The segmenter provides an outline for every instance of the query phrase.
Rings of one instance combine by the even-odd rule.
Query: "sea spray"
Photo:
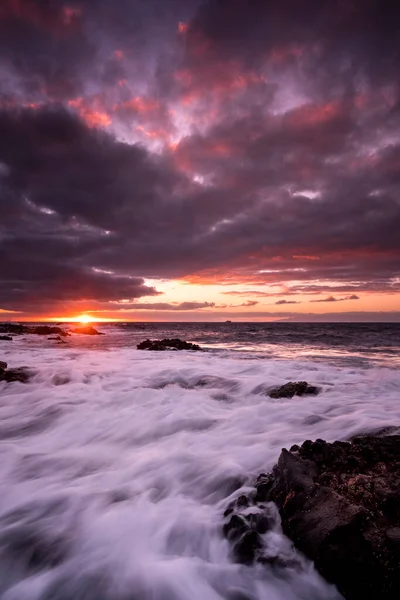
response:
[[[319,437],[333,441],[400,422],[400,408],[397,401],[400,373],[388,367],[347,365],[325,361],[255,358],[248,360],[248,354],[171,352],[154,355],[128,348],[96,349],[48,347],[20,339],[7,354],[7,363],[34,367],[38,372],[30,384],[0,382],[1,495],[0,500],[0,595],[6,600],[218,600],[322,600],[339,598],[337,591],[318,576],[311,563],[297,554],[278,526],[266,534],[269,547],[287,561],[288,568],[278,569],[265,565],[245,566],[235,563],[222,532],[224,508],[248,486],[259,472],[271,469],[282,447]],[[264,393],[267,388],[291,380],[306,380],[322,388],[319,396],[272,400]]]

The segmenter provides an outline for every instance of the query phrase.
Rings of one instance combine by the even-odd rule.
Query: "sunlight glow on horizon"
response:
[[[83,324],[86,324],[94,322],[94,318],[90,315],[87,314],[83,314],[78,317],[77,316],[77,321]]]

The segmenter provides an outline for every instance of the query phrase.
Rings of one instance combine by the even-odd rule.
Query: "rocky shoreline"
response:
[[[386,437],[368,436],[355,438],[352,442],[340,442],[328,443],[322,440],[306,441],[300,446],[293,446],[290,451],[283,449],[278,461],[271,474],[261,474],[256,481],[252,493],[239,497],[225,512],[224,534],[231,541],[233,554],[238,561],[248,563],[255,561],[282,568],[288,567],[280,557],[271,555],[262,536],[274,525],[273,502],[278,508],[284,532],[303,553],[314,562],[317,569],[326,580],[335,584],[347,600],[364,600],[368,598],[391,600],[399,599],[400,587],[400,435],[392,435]]]
[[[70,337],[71,333],[58,326],[38,325],[28,325],[13,323],[0,323],[0,334],[8,334],[6,335],[0,335],[0,340],[5,341],[12,341],[12,335],[18,336],[21,335],[57,336],[47,339],[54,341],[60,341],[60,338]],[[96,336],[105,334],[96,330],[93,326],[87,325],[83,325],[72,329],[72,334],[88,335]]]

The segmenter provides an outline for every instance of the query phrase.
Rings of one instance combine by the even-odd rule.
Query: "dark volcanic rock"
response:
[[[97,331],[94,327],[90,326],[81,326],[83,327],[78,327],[72,330],[72,332],[76,334],[91,335],[105,335],[104,333]]]
[[[2,376],[7,368],[7,363],[2,361],[0,361],[0,381],[2,380]]]
[[[307,382],[304,381],[300,382],[290,382],[279,387],[275,387],[269,390],[268,394],[270,397],[275,399],[280,398],[291,398],[296,395],[302,396],[303,395],[317,395],[320,390],[318,387],[310,385]]]
[[[57,334],[61,336],[68,336],[68,333],[61,329],[61,328],[54,326],[37,326],[35,327],[30,327],[23,333],[27,333],[41,335],[50,335]]]
[[[290,451],[283,450],[271,475],[263,475],[257,480],[255,502],[274,501],[279,508],[283,530],[301,551],[314,561],[319,572],[329,581],[335,584],[347,600],[364,600],[369,597],[381,600],[397,600],[400,596],[400,436],[377,437],[367,436],[354,439],[352,443],[344,442],[327,443],[323,440],[305,441],[301,447],[293,446]]]
[[[199,351],[202,349],[196,344],[190,343],[182,340],[178,338],[173,339],[153,340],[153,341],[148,339],[142,342],[137,345],[137,349],[144,350],[158,351],[162,351],[170,349],[175,350],[190,350]]]
[[[272,528],[276,523],[276,517],[268,506],[264,505],[258,507],[254,505],[254,496],[248,497],[242,494],[237,500],[231,503],[225,511],[224,514],[226,521],[223,527],[223,534],[232,544],[233,557],[239,562],[250,564],[256,560],[260,562],[265,562],[267,558],[264,552],[263,542],[261,536]]]
[[[3,341],[12,341],[13,338],[10,336],[4,335],[6,336],[0,336],[0,340]]]
[[[0,324],[0,333],[5,334],[10,334],[17,335],[25,333],[25,331],[24,331],[27,327],[23,325],[10,323],[2,323],[4,324]]]
[[[65,337],[69,335],[66,331],[62,330],[60,327],[52,326],[32,326],[19,324],[9,323],[7,324],[0,324],[0,333],[4,333],[18,335],[26,334],[47,335],[59,335]]]
[[[55,336],[57,337],[52,337],[46,338],[50,341],[63,341],[61,337],[59,336]]]
[[[27,367],[18,367],[20,368],[8,369],[4,370],[0,368],[0,381],[13,382],[17,382],[26,383],[35,375],[35,371]]]

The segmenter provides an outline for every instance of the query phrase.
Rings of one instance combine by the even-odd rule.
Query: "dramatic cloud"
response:
[[[335,302],[349,300],[357,300],[360,298],[356,295],[352,295],[345,297],[341,298],[337,298],[333,296],[330,296],[326,298],[320,299],[314,299],[310,301],[313,302]]]
[[[220,292],[224,295],[241,296],[246,296],[261,297],[275,295],[268,292],[256,291],[248,290],[238,291],[235,290],[231,291],[226,291]]]
[[[250,307],[255,306],[260,303],[257,301],[248,300],[240,304],[232,304],[228,306],[230,307]]]
[[[76,310],[104,310],[104,305],[127,310],[170,311],[222,310],[252,308],[259,304],[254,298],[270,297],[275,305],[360,300],[359,305],[372,298],[375,311],[384,305],[381,297],[400,294],[400,85],[397,73],[400,60],[399,9],[396,3],[358,0],[350,3],[280,0],[149,0],[144,3],[127,0],[2,0],[0,11],[0,311],[20,311],[25,315],[68,314]],[[163,303],[134,302],[160,293],[162,281],[175,279],[190,284],[241,286],[220,293],[239,297],[241,304],[221,305],[217,296],[177,295],[169,289]]]
[[[129,309],[134,311],[139,310],[162,311],[192,311],[205,308],[211,308],[215,306],[215,303],[205,302],[184,302],[180,303],[136,303]],[[119,309],[123,311],[129,310],[122,304],[123,308]]]

